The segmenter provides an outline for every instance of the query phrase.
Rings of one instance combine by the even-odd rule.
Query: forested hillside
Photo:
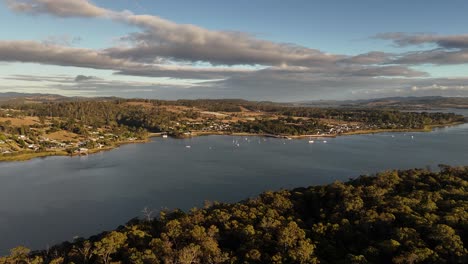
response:
[[[466,246],[468,242],[468,167],[455,167],[441,166],[439,172],[417,169],[401,171],[387,171],[374,176],[363,176],[345,183],[338,182],[327,185],[264,193],[257,197],[233,204],[209,203],[202,209],[193,209],[188,213],[180,211],[161,212],[158,217],[152,218],[149,210],[143,219],[135,219],[113,231],[53,247],[45,251],[31,252],[23,247],[14,248],[8,257],[0,258],[0,263],[221,263],[468,263],[468,252]]]

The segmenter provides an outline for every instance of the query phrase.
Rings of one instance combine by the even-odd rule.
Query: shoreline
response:
[[[180,137],[181,139],[202,136],[218,135],[235,136],[248,136],[269,137],[273,138],[286,139],[288,138],[293,139],[316,138],[335,138],[341,136],[360,135],[367,134],[386,133],[390,133],[394,132],[398,133],[409,132],[432,132],[435,128],[450,127],[464,124],[468,122],[454,122],[452,123],[436,125],[429,125],[424,128],[412,129],[386,129],[364,130],[360,130],[342,133],[340,134],[327,134],[297,135],[282,135],[262,134],[243,132],[231,133],[227,132],[205,131],[198,131],[192,132],[192,134],[184,137]]]
[[[38,158],[43,158],[55,156],[71,157],[82,156],[86,156],[96,154],[102,152],[110,151],[114,150],[123,145],[132,144],[139,144],[146,143],[150,141],[150,137],[146,138],[148,139],[129,141],[116,142],[113,146],[109,146],[98,149],[89,149],[86,154],[71,154],[63,150],[38,152],[28,151],[16,154],[4,155],[0,155],[0,163],[5,162],[18,162],[27,161]]]
[[[261,134],[243,132],[231,133],[211,131],[199,131],[193,132],[189,136],[175,137],[171,137],[177,139],[191,138],[193,137],[217,135],[230,136],[247,136],[268,137],[282,139],[293,139],[316,138],[335,138],[341,136],[363,135],[367,134],[386,133],[421,132],[431,132],[436,128],[456,126],[464,124],[468,122],[454,122],[454,123],[439,125],[432,125],[419,129],[387,129],[365,130],[360,130],[338,134],[312,135],[283,135]],[[67,156],[71,157],[78,156],[85,156],[95,154],[102,152],[114,150],[123,145],[148,143],[153,137],[162,137],[163,133],[149,133],[146,139],[129,141],[116,142],[114,145],[98,149],[89,149],[86,155],[76,154],[70,154],[63,150],[54,151],[32,152],[26,152],[10,155],[0,155],[0,163],[7,162],[18,162],[27,161],[38,158],[42,158],[54,156]]]

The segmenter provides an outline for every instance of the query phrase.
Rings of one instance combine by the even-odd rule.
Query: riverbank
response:
[[[340,134],[340,136],[357,135],[368,134],[396,132],[397,133],[408,132],[431,132],[436,128],[448,127],[460,125],[465,123],[467,122],[456,122],[447,124],[439,125],[430,125],[420,129],[386,129],[366,130],[361,130],[348,132]]]
[[[179,137],[181,138],[187,138],[201,136],[217,135],[238,136],[254,136],[263,137],[282,138],[293,139],[316,138],[334,138],[338,136],[358,135],[365,134],[385,133],[394,132],[400,133],[403,132],[432,132],[435,128],[448,127],[459,125],[466,123],[467,122],[455,122],[451,123],[438,125],[430,125],[423,128],[417,129],[385,129],[363,130],[359,130],[341,133],[339,134],[320,134],[298,135],[279,135],[260,133],[254,133],[240,132],[234,133],[214,131],[192,131],[190,135],[184,136]]]
[[[71,154],[64,150],[35,152],[36,151],[25,151],[20,153],[4,154],[0,155],[0,162],[11,162],[26,161],[31,160],[37,158],[41,158],[53,156],[67,156],[71,157],[76,156],[83,156],[90,155],[106,151],[110,151],[115,149],[123,145],[129,144],[142,143],[146,143],[150,141],[150,137],[146,138],[148,139],[139,140],[116,142],[111,146],[102,147],[102,148],[89,149],[84,153],[73,153]]]
[[[360,130],[338,134],[326,134],[304,135],[284,135],[262,134],[242,132],[232,133],[217,131],[193,131],[188,135],[177,137],[174,138],[186,138],[202,136],[219,135],[248,137],[252,136],[291,139],[318,138],[334,138],[338,136],[345,136],[369,134],[395,132],[399,133],[404,132],[430,132],[437,128],[454,126],[463,124],[466,122],[455,122],[448,124],[427,126],[421,129],[387,129],[365,130]],[[27,161],[33,159],[54,156],[71,156],[90,155],[106,151],[110,151],[127,144],[143,143],[147,143],[154,137],[161,137],[167,133],[149,133],[146,139],[138,140],[130,140],[119,142],[115,142],[112,146],[108,146],[101,148],[90,149],[84,154],[75,153],[71,154],[63,150],[53,151],[47,151],[39,152],[29,151],[18,153],[0,155],[0,162],[4,162]]]

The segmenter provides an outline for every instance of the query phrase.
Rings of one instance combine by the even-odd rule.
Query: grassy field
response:
[[[0,117],[0,122],[5,122],[10,121],[12,126],[16,126],[18,127],[25,126],[29,126],[34,125],[39,123],[39,119],[36,117],[30,117],[14,118],[4,117]]]
[[[68,131],[62,130],[61,131],[57,131],[46,135],[48,138],[60,141],[70,141],[77,140],[81,137],[79,135]]]

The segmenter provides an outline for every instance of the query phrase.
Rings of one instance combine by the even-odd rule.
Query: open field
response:
[[[57,131],[52,133],[46,134],[46,138],[47,137],[54,140],[65,141],[69,141],[81,139],[79,135],[72,132],[61,130],[62,131]]]
[[[0,117],[0,122],[11,122],[11,125],[20,127],[21,126],[29,126],[37,124],[39,124],[39,118],[35,117],[26,117],[16,118],[4,117]]]

